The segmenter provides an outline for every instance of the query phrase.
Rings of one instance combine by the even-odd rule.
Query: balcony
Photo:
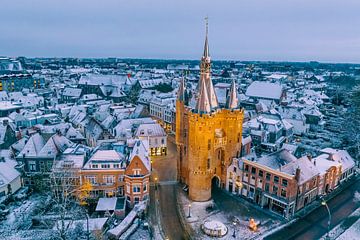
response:
[[[220,147],[224,147],[227,143],[227,137],[221,137],[219,138],[215,138],[215,140],[214,145],[215,149]]]

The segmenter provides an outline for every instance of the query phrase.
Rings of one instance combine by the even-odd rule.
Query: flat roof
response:
[[[0,101],[0,111],[12,110],[13,109],[19,109],[23,107],[19,105],[16,105],[8,101]]]

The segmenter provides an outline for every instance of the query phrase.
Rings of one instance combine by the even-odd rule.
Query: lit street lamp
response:
[[[233,238],[236,238],[236,223],[234,220],[233,224],[234,228],[233,235],[232,234]]]
[[[157,184],[158,178],[156,176],[154,180],[155,180],[155,190],[157,190]]]
[[[189,204],[188,207],[188,216],[186,217],[190,218],[191,216],[191,204]]]
[[[325,206],[328,212],[329,217],[328,221],[328,225],[327,227],[328,229],[327,234],[327,238],[329,238],[330,227],[331,223],[331,213],[329,208],[325,200],[322,200],[321,205]]]

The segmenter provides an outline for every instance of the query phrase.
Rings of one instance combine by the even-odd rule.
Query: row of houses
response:
[[[303,156],[298,158],[289,150],[284,148],[270,154],[257,158],[250,152],[244,158],[235,158],[229,166],[227,170],[227,174],[226,189],[233,194],[246,198],[265,209],[269,210],[287,218],[291,218],[296,212],[308,205],[318,198],[325,196],[330,193],[355,174],[355,160],[344,150],[339,150],[330,148],[326,148],[319,151],[319,155],[313,158],[310,156]]]

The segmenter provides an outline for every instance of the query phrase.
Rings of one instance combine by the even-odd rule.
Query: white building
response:
[[[138,127],[136,131],[135,136],[142,140],[148,140],[149,144],[150,154],[151,156],[160,155],[166,155],[167,153],[167,136],[164,130],[161,126],[160,124],[155,123],[152,123],[148,124],[142,124]]]
[[[228,166],[227,170],[226,189],[228,191],[233,194],[240,195],[241,193],[242,185],[243,165],[243,160],[240,158],[233,158],[232,163]]]
[[[310,127],[310,125],[306,123],[306,118],[302,111],[302,108],[298,107],[278,107],[277,110],[281,116],[285,120],[293,125],[293,133],[297,135],[301,135],[308,132]]]
[[[170,131],[174,131],[175,121],[175,104],[176,98],[174,94],[172,93],[162,93],[164,94],[160,94],[157,96],[153,97],[149,103],[150,109],[150,115],[160,120],[165,129],[166,129]]]
[[[254,82],[250,84],[246,91],[245,95],[250,98],[260,100],[267,101],[272,102],[270,101],[275,101],[276,103],[280,103],[286,96],[285,92],[281,84],[276,83],[266,82],[254,81]]]
[[[17,164],[16,160],[11,159],[9,150],[1,150],[0,153],[0,197],[13,193],[14,193],[19,189],[21,188],[21,181],[20,172],[19,172],[14,168]]]

